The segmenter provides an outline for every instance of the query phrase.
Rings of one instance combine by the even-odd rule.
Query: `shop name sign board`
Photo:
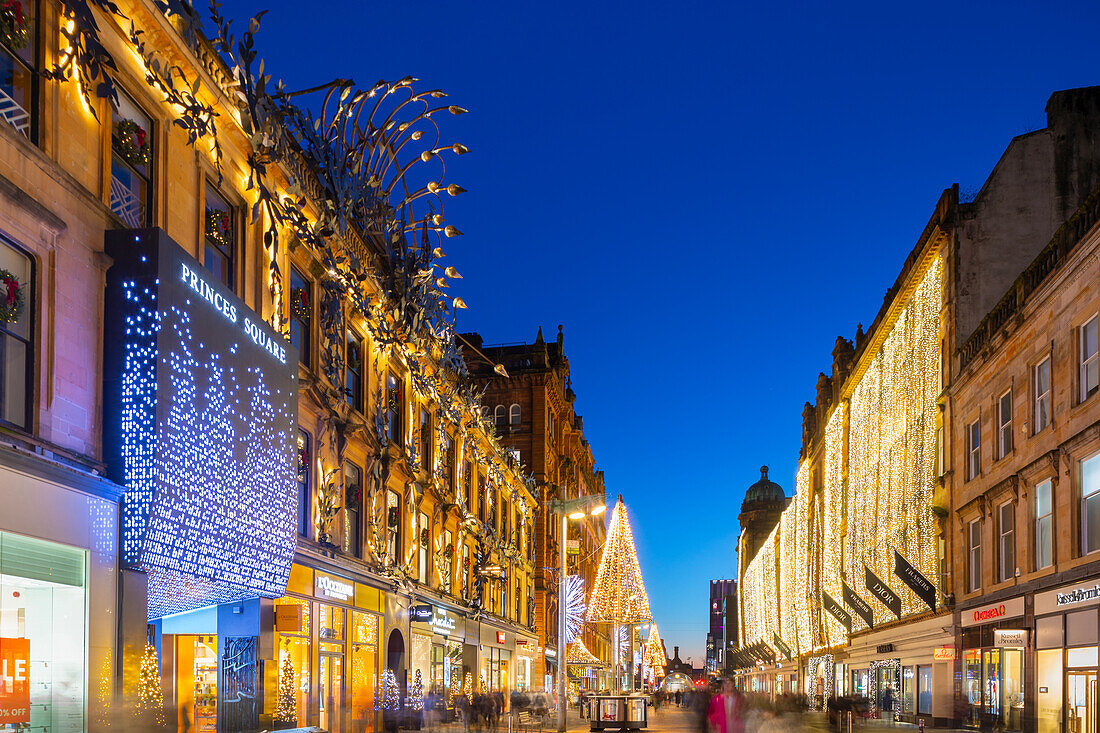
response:
[[[30,723],[30,667],[29,638],[0,638],[0,726]]]
[[[431,604],[418,604],[410,607],[409,615],[411,620],[413,621],[430,623],[435,611]]]
[[[937,661],[954,661],[957,657],[957,648],[952,646],[944,646],[942,647],[938,647],[933,650],[933,659]]]
[[[315,596],[336,600],[344,602],[348,602],[354,596],[354,584],[350,581],[317,572],[315,573],[314,592]]]
[[[865,566],[865,584],[867,589],[893,613],[899,620],[901,616],[901,599],[889,586],[875,575],[869,568]]]
[[[1022,648],[1027,646],[1027,630],[994,629],[994,647]]]
[[[1095,606],[1100,603],[1100,584],[1093,583],[1087,586],[1079,585],[1064,586],[1054,590],[1035,594],[1034,609],[1036,615],[1044,614],[1077,607]]]
[[[506,639],[506,634],[502,631],[496,631],[496,640],[498,644],[504,644]]]
[[[160,229],[109,231],[104,246],[114,263],[107,273],[104,332],[104,448],[110,477],[124,487],[120,531],[124,566],[149,573],[148,618],[254,597],[277,598],[284,594],[296,545],[298,404],[297,352],[255,312]]]
[[[430,622],[431,627],[437,632],[445,636],[456,629],[456,618],[448,614],[447,610],[437,606]]]
[[[961,626],[968,627],[988,623],[1004,618],[1012,618],[1024,615],[1024,602],[1022,597],[1018,597],[1003,602],[979,607],[961,612]]]

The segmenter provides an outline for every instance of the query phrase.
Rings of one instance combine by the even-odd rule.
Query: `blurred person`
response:
[[[726,679],[722,681],[721,692],[713,697],[708,704],[706,717],[711,733],[743,733],[743,701],[741,697],[735,690],[732,680]]]

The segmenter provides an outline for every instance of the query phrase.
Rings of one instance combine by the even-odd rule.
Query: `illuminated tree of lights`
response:
[[[619,496],[616,504],[603,548],[595,585],[587,612],[587,622],[594,623],[635,624],[651,620],[651,611],[638,560],[632,533],[621,496]]]
[[[598,666],[602,664],[587,648],[581,639],[578,638],[567,647],[566,654],[567,664],[571,665],[594,666]]]
[[[408,707],[415,711],[423,710],[424,699],[423,696],[423,682],[421,670],[415,670],[414,683],[408,697]]]
[[[283,650],[279,686],[279,697],[276,712],[276,720],[280,722],[295,722],[297,717],[294,680],[295,676],[289,653]]]
[[[382,706],[384,711],[391,713],[397,712],[400,708],[400,696],[396,678],[394,672],[388,668],[383,671],[382,684]]]
[[[155,647],[146,644],[140,664],[138,687],[138,699],[137,710],[157,727],[165,726],[163,694],[158,662]]]
[[[664,677],[664,669],[665,659],[661,644],[657,625],[654,623],[650,625],[649,635],[643,651],[643,664],[650,669],[654,677]]]
[[[580,636],[583,626],[586,608],[584,592],[584,578],[578,575],[570,575],[566,580],[565,637],[566,644],[570,644]]]

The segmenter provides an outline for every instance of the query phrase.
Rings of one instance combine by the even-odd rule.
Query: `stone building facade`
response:
[[[144,0],[121,0],[116,16],[96,5],[97,32],[48,1],[20,3],[28,40],[0,39],[0,54],[14,71],[0,80],[0,270],[6,272],[0,304],[9,309],[0,330],[0,565],[27,590],[16,609],[5,592],[0,637],[24,637],[8,651],[53,668],[54,685],[34,685],[29,724],[49,730],[104,730],[133,714],[141,661],[153,653],[172,727],[193,723],[228,730],[318,725],[330,730],[380,729],[383,683],[391,679],[406,698],[417,688],[510,690],[542,686],[535,670],[534,561],[535,494],[515,461],[503,450],[438,345],[415,334],[379,344],[377,315],[361,305],[389,299],[381,232],[351,229],[330,239],[333,253],[355,253],[362,297],[347,299],[348,280],[308,246],[288,247],[291,233],[282,229],[277,250],[264,238],[269,216],[259,209],[248,162],[257,141],[245,130],[230,67],[205,38],[181,32],[182,21]],[[164,585],[144,562],[122,560],[120,519],[141,497],[124,437],[131,430],[105,396],[131,375],[105,359],[112,350],[108,287],[127,255],[109,256],[104,243],[122,232],[138,246],[155,239],[194,269],[196,293],[236,324],[252,318],[254,338],[285,332],[287,340],[267,345],[269,354],[298,354],[284,375],[296,382],[294,449],[276,470],[298,487],[276,500],[294,513],[289,554],[270,571],[281,587],[220,603],[211,578],[194,574],[186,584]],[[80,90],[80,76],[57,82],[42,73],[72,57],[65,34],[88,32],[115,61],[118,104]],[[180,111],[150,79],[171,65],[174,81],[212,111],[222,161],[206,133],[190,141]],[[266,183],[283,191],[301,190],[303,216],[315,222],[324,206],[308,164],[294,157],[269,166]],[[212,510],[189,521],[225,527],[248,518]],[[258,551],[285,539],[274,526],[254,538]],[[8,628],[9,617],[77,620]],[[244,487],[219,485],[221,496],[246,495]],[[159,379],[148,387],[156,399],[171,389]],[[202,453],[219,448],[205,438],[191,446]],[[131,21],[156,64],[130,36]],[[239,557],[219,560],[232,575]]]
[[[472,378],[484,387],[484,414],[493,420],[502,445],[514,453],[523,466],[534,476],[541,495],[535,540],[535,621],[541,649],[556,650],[558,621],[556,574],[550,569],[558,567],[560,529],[556,516],[547,509],[550,501],[604,493],[603,472],[596,469],[592,448],[583,431],[583,417],[574,410],[577,397],[572,388],[569,361],[566,354],[563,327],[559,326],[555,340],[547,343],[540,328],[532,344],[485,345],[479,334],[465,334],[461,337],[484,358],[469,357]],[[586,594],[594,587],[606,527],[602,517],[570,522],[570,539],[579,544],[567,556],[570,573],[582,576]],[[610,633],[587,624],[583,638],[586,647],[599,659],[611,663]],[[535,663],[535,674],[541,669],[547,681],[556,667],[556,660],[544,653]],[[495,363],[503,364],[509,376],[504,378],[491,369]],[[602,686],[602,676],[588,684]]]

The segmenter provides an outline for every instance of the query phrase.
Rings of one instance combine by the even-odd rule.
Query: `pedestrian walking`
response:
[[[886,686],[882,698],[882,718],[889,720],[892,724],[893,720],[893,716],[894,698],[892,690],[890,686]]]

